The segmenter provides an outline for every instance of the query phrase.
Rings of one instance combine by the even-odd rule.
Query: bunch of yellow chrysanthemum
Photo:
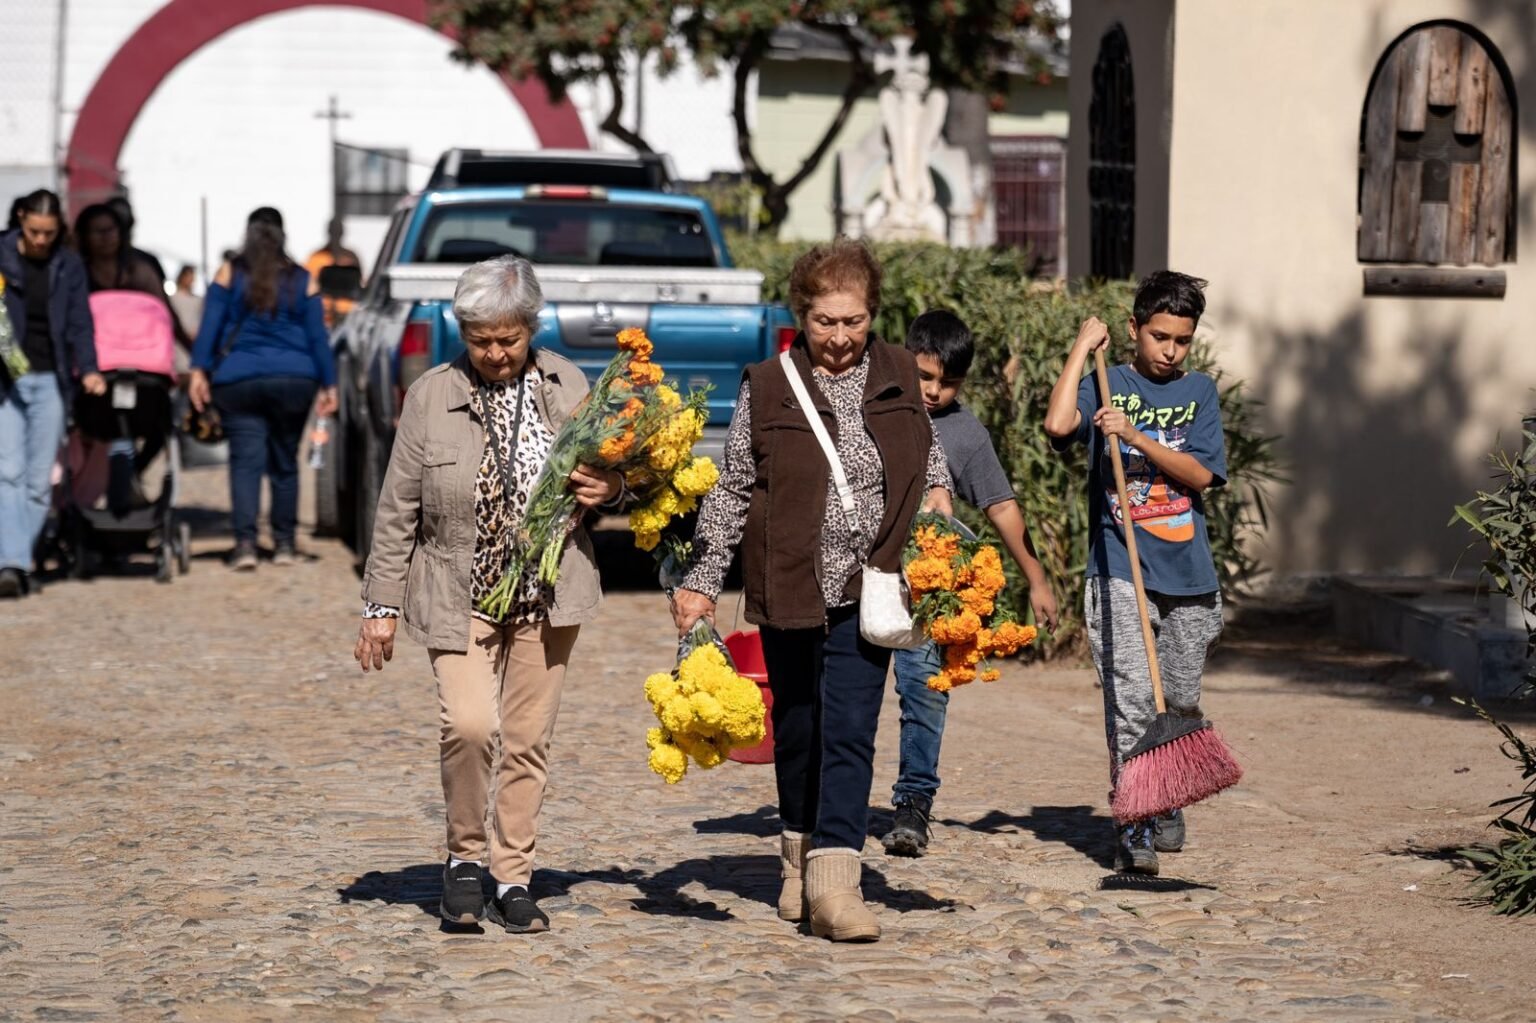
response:
[[[630,525],[638,548],[653,551],[660,541],[662,531],[674,517],[690,513],[718,480],[718,470],[709,458],[693,456],[692,448],[701,437],[707,416],[707,392],[695,391],[685,403],[671,388],[664,385],[657,389],[668,416],[650,438],[645,448],[647,462],[626,475],[631,491],[643,502],[630,513]]]
[[[757,745],[765,737],[765,706],[756,683],[737,674],[709,624],[701,621],[689,638],[694,647],[679,662],[673,672],[652,674],[645,682],[644,692],[660,724],[648,730],[649,767],[671,785],[684,777],[690,757],[700,768],[712,768],[723,762],[732,749]]]
[[[914,603],[914,615],[930,638],[943,649],[944,659],[940,672],[928,680],[929,688],[943,692],[978,679],[994,682],[1001,674],[983,663],[990,656],[1010,656],[1036,639],[1036,627],[1018,624],[1010,613],[998,610],[997,601],[1007,583],[998,549],[961,533],[947,516],[927,512],[919,516],[903,557],[905,573]]]

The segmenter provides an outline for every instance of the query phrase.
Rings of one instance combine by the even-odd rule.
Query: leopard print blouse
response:
[[[856,526],[852,530],[840,507],[834,482],[829,475],[824,517],[820,525],[820,582],[826,609],[853,604],[842,597],[848,582],[867,560],[885,513],[884,468],[879,451],[863,420],[863,403],[869,368],[868,350],[855,367],[835,377],[819,371],[812,373],[814,383],[831,404],[838,430],[835,447],[854,495]],[[694,537],[693,563],[682,585],[713,599],[717,598],[743,532],[756,477],[751,441],[751,395],[749,383],[744,379],[730,426],[719,483],[704,501]],[[935,433],[926,470],[926,487],[954,489],[942,446]]]
[[[529,624],[545,619],[552,594],[539,580],[537,563],[526,568],[507,618],[499,623],[478,609],[480,602],[494,590],[507,567],[510,533],[522,522],[534,486],[549,457],[555,436],[541,418],[534,396],[544,378],[530,360],[520,393],[516,381],[482,384],[471,391],[471,411],[484,423],[489,415],[492,428],[477,475],[475,503],[476,536],[471,584],[472,615],[493,624]],[[511,444],[519,392],[523,401],[521,429],[508,467],[513,478],[511,506],[504,497],[504,486],[494,447],[488,442],[492,434],[503,444]],[[399,617],[399,608],[367,603],[363,614],[365,618]]]

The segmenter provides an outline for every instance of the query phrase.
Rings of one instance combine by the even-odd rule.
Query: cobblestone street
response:
[[[669,665],[675,643],[659,593],[616,591],[577,645],[557,733],[534,886],[554,929],[534,937],[444,931],[435,915],[443,851],[435,702],[424,652],[405,642],[383,674],[360,675],[351,659],[359,589],[349,555],[334,541],[307,540],[307,563],[238,576],[223,569],[224,535],[201,536],[192,573],[165,587],[146,575],[60,583],[0,611],[0,1020],[954,1020],[1529,1020],[1535,921],[1505,921],[1465,902],[1468,874],[1434,851],[1482,838],[1487,802],[1512,792],[1516,773],[1498,753],[1495,733],[1452,705],[1435,676],[1386,658],[1338,649],[1302,629],[1238,630],[1208,677],[1206,705],[1247,763],[1244,786],[1192,811],[1189,850],[1164,857],[1164,877],[1137,885],[1112,875],[1100,701],[1089,669],[1010,667],[1000,682],[955,693],[933,850],[922,860],[889,860],[873,837],[865,849],[865,884],[886,932],[878,945],[832,946],[778,920],[772,770],[733,763],[668,788],[645,769],[643,676]],[[883,717],[874,796],[878,833],[895,770],[895,696]],[[194,499],[216,505],[224,477],[203,472],[190,482]]]

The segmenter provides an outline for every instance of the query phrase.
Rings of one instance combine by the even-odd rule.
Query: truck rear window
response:
[[[431,210],[413,256],[416,262],[457,264],[475,262],[506,254],[522,256],[541,265],[715,267],[718,259],[698,214],[685,210],[616,205],[598,201],[556,201],[532,200],[513,203],[443,205]]]

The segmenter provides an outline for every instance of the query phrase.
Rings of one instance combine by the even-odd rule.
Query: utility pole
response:
[[[337,122],[344,119],[350,119],[352,115],[339,109],[338,98],[334,94],[329,96],[327,110],[315,113],[314,117],[328,120],[332,165],[332,207],[331,216],[333,220],[340,217],[340,207],[341,177],[338,151]]]

